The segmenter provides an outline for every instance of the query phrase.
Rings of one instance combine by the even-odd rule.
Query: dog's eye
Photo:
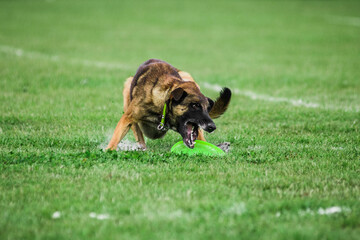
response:
[[[200,109],[201,107],[202,106],[198,103],[191,103],[191,106],[190,104],[191,108],[196,109]]]

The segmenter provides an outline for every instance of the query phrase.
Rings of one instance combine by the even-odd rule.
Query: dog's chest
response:
[[[145,136],[151,139],[157,139],[163,137],[166,133],[167,131],[158,130],[157,128],[158,124],[155,124],[151,122],[140,122],[139,125],[141,130]]]

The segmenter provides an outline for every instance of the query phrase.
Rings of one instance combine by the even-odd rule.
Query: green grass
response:
[[[356,1],[283,1],[279,2],[253,1],[183,1],[179,2],[163,1],[53,1],[0,1],[0,239],[289,239],[360,239],[360,68],[360,3]],[[124,80],[135,72],[139,64],[150,58],[159,58],[193,74],[199,85],[216,84],[261,95],[265,99],[253,99],[239,92],[233,95],[231,106],[224,116],[216,121],[217,131],[206,136],[211,143],[231,142],[231,151],[224,157],[189,157],[170,154],[170,147],[181,138],[174,131],[157,141],[147,141],[148,150],[144,152],[118,152],[104,153],[100,147],[106,143],[122,113],[122,88]],[[341,207],[343,212],[327,215],[318,214],[319,208]],[[317,104],[315,108],[292,105],[288,99]],[[104,220],[88,217],[91,212],[110,216]],[[214,99],[216,91],[203,87],[203,92]],[[51,218],[55,211],[62,213],[59,219]],[[130,132],[126,139],[135,140]]]

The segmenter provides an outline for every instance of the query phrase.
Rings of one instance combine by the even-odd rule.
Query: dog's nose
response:
[[[207,124],[206,128],[204,130],[210,133],[211,132],[212,132],[216,129],[216,125],[212,122],[208,124]]]

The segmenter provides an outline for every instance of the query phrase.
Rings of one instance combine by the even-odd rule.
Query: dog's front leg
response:
[[[199,128],[198,133],[197,141],[198,140],[207,141],[205,139],[203,130]]]
[[[131,128],[134,134],[136,141],[139,145],[142,150],[146,150],[146,146],[143,134],[138,124],[137,123],[133,123],[135,124],[132,124]]]
[[[129,130],[131,126],[132,122],[128,114],[124,114],[121,118],[116,127],[113,135],[106,149],[107,150],[116,150],[118,144],[125,136]]]

